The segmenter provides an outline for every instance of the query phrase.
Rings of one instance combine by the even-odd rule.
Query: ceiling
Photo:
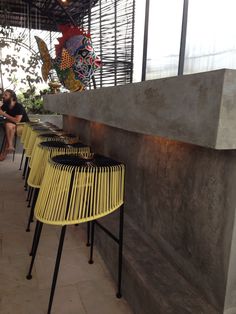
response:
[[[14,0],[0,0],[0,11],[1,25],[17,26],[20,27],[38,29],[56,31],[58,24],[66,24],[79,25],[83,18],[98,1],[99,0]]]

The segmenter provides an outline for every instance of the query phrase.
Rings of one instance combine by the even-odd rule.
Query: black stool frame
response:
[[[124,205],[122,205],[119,210],[120,210],[119,232],[119,236],[118,238],[111,232],[97,221],[95,220],[90,222],[91,224],[91,232],[90,237],[91,235],[90,257],[88,262],[92,264],[94,263],[93,258],[94,243],[95,233],[95,224],[99,227],[112,239],[119,245],[118,264],[118,280],[117,293],[116,295],[118,299],[122,297],[121,285],[122,279],[123,241],[124,212]],[[50,314],[51,312],[53,301],[57,280],[60,264],[63,247],[66,231],[66,225],[64,225],[61,230],[61,232],[57,254],[52,283],[49,302],[48,309],[47,313]],[[43,222],[37,221],[36,227],[35,231],[31,250],[30,255],[32,256],[30,265],[28,273],[26,277],[29,281],[32,279],[32,270],[36,256],[38,247],[43,225]],[[74,176],[74,172],[73,171],[71,178],[69,193],[67,204],[67,214],[68,212],[70,202]],[[89,243],[89,239],[88,241],[87,245]],[[90,230],[87,232],[90,233]]]
[[[22,168],[22,166],[24,158],[25,153],[25,149],[23,148],[21,159],[19,170],[23,169]]]

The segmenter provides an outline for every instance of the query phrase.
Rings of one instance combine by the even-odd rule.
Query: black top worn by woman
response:
[[[29,119],[24,107],[20,103],[16,102],[16,104],[11,108],[9,104],[5,103],[4,102],[1,108],[4,111],[9,115],[13,117],[15,117],[19,115],[22,115],[22,118],[20,122],[29,122]]]

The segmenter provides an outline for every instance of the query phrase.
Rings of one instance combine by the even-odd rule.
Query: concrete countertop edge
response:
[[[227,150],[236,149],[236,140],[230,139],[224,142],[217,140],[219,129],[219,120],[221,116],[222,97],[224,97],[224,92],[225,76],[228,72],[236,78],[236,70],[224,69],[187,75],[180,77],[173,77],[130,84],[114,87],[110,87],[79,93],[69,93],[44,96],[44,104],[45,108],[63,115],[71,116],[131,132],[147,135],[163,137],[174,141],[178,141],[208,148],[220,150]],[[191,121],[184,125],[187,116],[183,117],[183,128],[176,124],[175,113],[171,113],[171,109],[178,110],[177,105],[174,106],[174,102],[179,100],[173,99],[173,104],[168,98],[167,107],[159,105],[161,97],[168,95],[164,88],[170,86],[174,88],[175,84],[179,87],[185,84],[186,94],[185,99],[189,98],[189,103],[186,104],[191,106],[191,91],[187,90],[192,87],[193,91],[192,94],[198,96],[198,92],[197,87],[193,84],[205,84],[209,81],[209,90],[212,83],[218,83],[216,90],[220,91],[221,95],[216,95],[217,103],[210,104],[215,115],[216,121],[209,121],[210,128],[216,133],[216,138],[212,135],[208,137],[207,130],[202,129],[201,120],[197,117],[199,125],[199,135],[195,132],[192,137],[191,130]],[[124,102],[127,101],[126,111],[122,111],[117,107],[118,101],[115,96],[115,91],[120,97],[130,91],[130,95],[127,95],[127,100],[124,96]],[[161,125],[161,119],[156,119],[155,111],[162,111],[161,114],[157,114],[164,116],[169,125],[161,130],[161,126],[154,121],[160,121]],[[154,93],[149,104],[150,112],[147,112],[147,107],[142,108],[141,102],[145,99],[145,92]],[[139,102],[139,98],[135,99],[133,104],[128,103],[135,97],[144,97]],[[214,99],[212,92],[211,90],[206,98]],[[142,116],[142,112],[147,115],[147,124]],[[137,111],[134,110],[137,99],[138,99]],[[204,107],[208,110],[207,99]],[[184,99],[182,95],[177,95],[180,99]],[[154,111],[153,119],[150,123],[151,116]],[[194,115],[196,109],[192,106]],[[221,120],[227,125],[228,121]],[[97,95],[100,98],[97,104]],[[123,119],[123,112],[127,112],[126,113]],[[200,133],[206,133],[206,137]],[[155,92],[157,95],[157,101],[155,97]],[[176,90],[172,95],[176,95]],[[140,126],[136,121],[140,121]],[[213,113],[210,111],[205,114]],[[191,111],[189,115],[191,120]],[[181,103],[181,107],[185,106]],[[231,127],[235,127],[233,123]],[[162,96],[162,89],[164,91]],[[183,111],[185,109],[179,108]],[[111,97],[108,97],[109,93]],[[156,105],[155,99],[158,105]]]

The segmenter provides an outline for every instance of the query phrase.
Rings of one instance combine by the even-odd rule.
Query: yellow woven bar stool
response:
[[[26,155],[27,147],[28,149],[29,142],[31,135],[31,134],[34,129],[39,129],[41,128],[47,130],[49,129],[47,128],[41,124],[37,123],[29,123],[27,128],[25,136],[23,146],[25,156],[26,154],[25,162],[24,167],[23,174],[22,176],[24,180],[26,173],[28,165],[29,158],[30,157]]]
[[[33,127],[31,130],[30,136],[28,141],[27,146],[25,149],[25,155],[30,158],[31,158],[32,151],[36,140],[37,136],[48,133],[51,130],[47,127],[43,126],[39,127]]]
[[[34,160],[34,156],[35,150],[39,143],[46,141],[61,141],[61,139],[56,133],[51,131],[51,133],[49,132],[47,133],[39,134],[36,138],[33,148],[30,160],[28,165],[29,169],[31,169],[33,158]],[[31,205],[31,203],[34,191],[34,187],[33,189],[30,185],[29,188],[29,190],[27,198],[28,204],[28,209]]]
[[[36,138],[32,151],[31,157],[29,163],[29,168],[31,168],[34,157],[35,151],[39,143],[46,141],[61,141],[67,143],[65,144],[70,144],[73,146],[77,144],[77,142],[80,148],[82,148],[81,143],[79,143],[78,142],[79,138],[80,137],[70,134],[69,134],[62,129],[59,129],[57,126],[53,127],[49,122],[51,133],[47,133],[38,135]],[[27,198],[28,203],[28,207],[30,207],[34,191],[34,187],[29,187],[29,190]]]
[[[26,150],[25,155],[26,153],[27,165],[26,175],[24,188],[27,190],[27,182],[32,162],[32,157],[34,154],[35,149],[37,146],[37,144],[43,141],[59,140],[64,142],[68,144],[71,143],[77,143],[79,138],[76,136],[67,133],[62,129],[60,129],[56,126],[50,123],[45,123],[44,125],[40,126],[33,126],[31,131]],[[29,201],[28,207],[30,207],[31,200],[33,192],[31,188],[29,188],[27,199],[27,201]],[[46,135],[44,140],[40,140],[40,134],[41,136]],[[47,135],[49,131],[51,132],[52,136],[48,136]],[[44,129],[45,127],[46,125],[46,130]],[[51,127],[48,129],[49,125]],[[57,137],[60,136],[60,139]]]
[[[21,139],[23,133],[24,127],[26,122],[19,122],[17,123],[16,124],[16,133],[17,137],[19,137]]]
[[[59,141],[63,142],[67,144],[75,144],[79,142],[79,138],[80,137],[69,134],[62,129],[56,128],[50,128],[51,132],[52,133],[47,133],[38,135],[36,139],[33,147],[30,161],[29,166],[31,168],[32,161],[35,151],[36,148],[39,143],[46,141]]]
[[[27,278],[28,280],[32,279],[32,270],[37,251],[43,224],[55,225],[62,227],[52,283],[48,309],[48,314],[50,314],[55,290],[67,225],[72,225],[87,222],[92,222],[90,257],[89,263],[93,264],[93,252],[95,224],[108,234],[119,246],[118,271],[118,286],[117,297],[121,297],[122,256],[123,242],[124,200],[124,184],[125,168],[123,164],[105,157],[99,155],[95,155],[90,159],[84,159],[74,155],[60,155],[52,158],[48,162],[44,178],[41,187],[35,209],[35,215],[37,222],[33,244],[32,254],[32,258]],[[100,218],[112,213],[120,208],[119,235],[118,237],[97,221]]]
[[[22,133],[20,139],[20,141],[23,146],[23,148],[21,160],[19,170],[21,170],[23,162],[25,151],[24,145],[26,138],[27,132],[29,131],[30,125],[40,125],[40,123],[38,122],[27,122],[25,123],[24,124],[24,125]]]
[[[29,124],[27,121],[24,125],[24,126],[21,136],[20,142],[23,144],[24,144],[25,137],[27,132],[28,126],[29,128]]]
[[[36,128],[39,127],[43,127],[45,126],[41,123],[28,122],[26,125],[26,129],[25,134],[23,138],[24,139],[23,144],[25,149],[26,149],[26,145],[28,145],[28,143],[31,133],[32,129],[36,127]]]
[[[26,231],[29,232],[30,230],[30,225],[33,219],[35,203],[36,203],[40,187],[44,176],[47,163],[50,158],[57,155],[66,154],[78,154],[86,156],[90,154],[90,148],[84,144],[80,143],[72,145],[68,145],[59,141],[51,141],[43,142],[39,143],[35,149],[34,156],[32,160],[31,169],[28,179],[28,185],[32,188],[34,188],[34,195],[31,208],[30,214],[28,220]]]
[[[31,156],[29,164],[30,169],[31,168],[33,159],[34,159],[34,156],[36,148],[41,142],[54,141],[58,141],[62,142],[62,140],[60,136],[55,132],[49,132],[41,134],[40,134],[36,137],[35,142],[33,147]]]
[[[28,168],[30,157],[31,159],[32,150],[37,136],[41,134],[47,133],[49,132],[49,128],[44,126],[31,126],[30,129],[30,134],[28,138],[27,143],[25,143],[25,163],[24,172],[23,174],[25,178],[25,183],[24,187],[26,191],[27,189],[27,182],[30,170],[29,166]]]
[[[27,146],[30,147],[34,146],[33,147],[31,154],[30,153],[31,149],[32,148],[28,148],[28,154],[26,154],[26,158],[28,157],[28,169],[27,173],[26,180],[27,181],[29,172],[31,167],[33,155],[34,155],[35,148],[37,144],[43,141],[60,140],[59,135],[58,137],[57,133],[61,134],[61,131],[64,135],[66,133],[60,129],[52,124],[48,122],[40,124],[35,125],[35,123],[32,127],[31,133],[29,138]],[[31,202],[33,194],[33,188],[30,187],[28,193],[26,201],[28,201],[28,207],[30,207]],[[37,134],[36,138],[34,141],[35,136],[31,135],[36,128]],[[27,189],[27,183],[26,181],[25,184],[25,189]],[[47,128],[45,132],[44,128]],[[41,128],[43,128],[43,131],[42,130]],[[28,155],[32,156],[29,157]]]
[[[24,123],[24,127],[21,135],[21,143],[24,144],[24,142],[28,128],[32,125],[40,125],[38,126],[42,125],[42,124],[38,118],[37,121],[33,121],[27,122]]]

